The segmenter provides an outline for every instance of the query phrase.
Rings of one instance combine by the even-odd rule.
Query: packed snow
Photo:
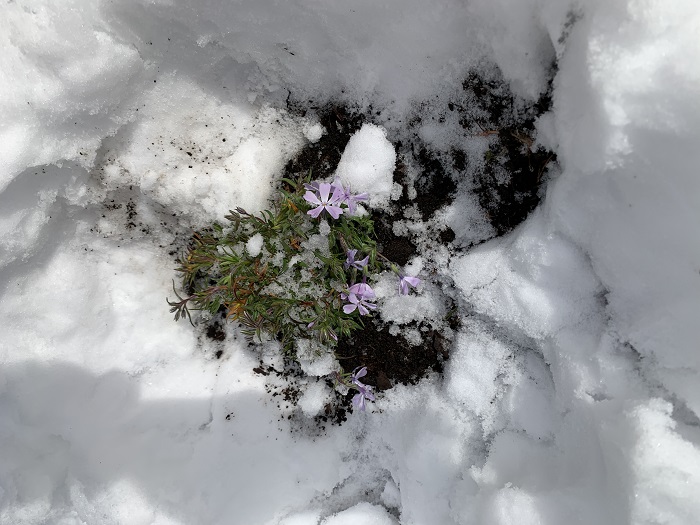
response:
[[[445,0],[273,1],[13,0],[0,7],[0,181],[0,522],[10,524],[471,525],[692,524],[700,517],[700,160],[700,9],[695,0]],[[267,388],[276,380],[253,372],[260,362],[276,366],[282,358],[274,342],[252,349],[230,324],[224,342],[205,337],[186,322],[174,323],[165,301],[176,277],[173,253],[182,249],[191,229],[204,227],[239,206],[251,211],[264,210],[287,161],[327,132],[313,114],[288,110],[289,98],[319,107],[330,101],[373,112],[374,120],[350,139],[336,174],[344,183],[377,196],[367,206],[383,206],[401,192],[392,181],[398,141],[410,141],[407,125],[459,90],[467,71],[491,69],[497,65],[523,107],[535,102],[552,81],[552,109],[537,121],[536,143],[553,149],[559,161],[544,178],[542,201],[526,221],[504,237],[493,237],[467,181],[459,180],[454,202],[431,218],[453,228],[460,251],[434,245],[429,224],[408,210],[398,229],[413,234],[425,253],[408,266],[425,280],[415,296],[397,297],[388,278],[376,285],[382,318],[401,327],[422,315],[445,316],[443,294],[451,293],[465,322],[454,336],[444,374],[432,374],[413,386],[397,385],[342,425],[314,428],[311,418],[322,410],[331,392],[319,378],[337,368],[333,359],[301,355],[306,377],[297,405],[273,402]],[[425,120],[418,133],[436,151],[458,144],[479,156],[486,138],[466,139],[458,122]],[[259,253],[262,239],[252,238],[245,249]],[[409,341],[422,336],[404,327]]]

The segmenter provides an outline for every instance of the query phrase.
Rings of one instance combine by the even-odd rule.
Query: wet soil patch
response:
[[[308,144],[295,158],[289,161],[285,167],[285,177],[295,180],[311,173],[314,179],[322,179],[330,177],[337,167],[343,152],[351,136],[360,129],[362,125],[368,118],[366,114],[354,113],[345,107],[329,106],[318,112],[319,122],[325,127],[325,133],[317,142]],[[305,111],[297,109],[303,115]]]
[[[524,220],[540,201],[543,176],[549,164],[556,161],[555,154],[539,146],[533,149],[536,119],[551,108],[551,80],[547,90],[536,103],[527,108],[517,108],[515,97],[499,73],[495,71],[492,77],[487,78],[471,72],[463,84],[464,95],[469,102],[469,109],[463,104],[451,104],[451,109],[460,113],[460,123],[463,128],[478,135],[495,137],[485,155],[483,167],[474,170],[475,191],[491,225],[499,236],[510,231]],[[461,162],[457,153],[453,153],[456,165]],[[549,78],[554,79],[554,65]]]
[[[417,250],[416,246],[408,237],[394,235],[392,227],[394,218],[389,214],[385,212],[373,212],[372,217],[379,251],[390,260],[401,266],[407,264],[411,258],[416,254]]]
[[[426,329],[423,335],[423,343],[419,345],[412,345],[400,333],[392,335],[388,326],[379,328],[369,321],[364,329],[354,332],[351,337],[340,339],[336,353],[344,369],[349,371],[366,365],[368,372],[363,381],[379,390],[386,390],[398,383],[412,385],[431,371],[442,373],[444,361],[449,358],[449,342],[438,331]]]
[[[211,340],[220,342],[225,340],[226,335],[220,323],[212,323],[207,327],[206,336]],[[217,357],[218,358],[222,357],[219,354]]]
[[[420,173],[415,182],[417,193],[415,201],[424,221],[429,219],[437,210],[450,203],[453,199],[457,186],[454,180],[449,174],[446,168],[438,157],[424,146],[419,146],[413,150],[413,156],[420,166]],[[459,157],[466,167],[466,156],[462,153]]]
[[[541,148],[531,152],[532,140],[529,135],[523,134],[522,129],[506,128],[498,132],[499,141],[490,147],[487,153],[485,168],[478,176],[479,187],[475,190],[490,222],[499,236],[509,232],[516,226],[525,220],[541,199],[539,189],[546,166],[555,159],[555,155]]]

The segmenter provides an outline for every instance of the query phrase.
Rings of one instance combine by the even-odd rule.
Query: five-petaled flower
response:
[[[369,256],[367,256],[361,260],[356,260],[355,256],[358,250],[352,249],[347,251],[346,256],[347,257],[343,267],[347,270],[350,267],[352,267],[360,270],[368,264],[369,260]]]
[[[419,278],[400,274],[399,277],[399,291],[401,295],[408,295],[409,291],[409,286],[415,289],[420,285],[421,281]]]
[[[376,296],[372,288],[367,283],[359,283],[349,286],[348,293],[342,293],[340,297],[349,302],[343,306],[344,313],[349,314],[353,312],[357,309],[361,315],[368,315],[370,309],[372,310],[376,309],[376,304],[368,301],[374,300]]]
[[[368,385],[363,384],[359,379],[365,376],[367,372],[366,366],[360,369],[355,371],[351,374],[351,380],[355,387],[359,392],[352,398],[353,405],[363,411],[365,410],[366,404],[366,400],[374,401],[375,397],[372,391],[372,387]]]
[[[347,204],[349,214],[354,216],[358,202],[367,201],[369,196],[368,193],[355,194],[348,188],[344,188],[341,182],[337,181],[332,184],[335,191],[337,191],[341,202]]]
[[[318,183],[318,195],[311,190],[307,190],[303,198],[311,204],[316,205],[316,208],[311,209],[307,213],[314,218],[318,218],[321,213],[325,210],[330,214],[333,219],[338,219],[344,210],[339,206],[342,202],[338,189],[333,187],[330,183]],[[330,193],[333,188],[333,194]]]

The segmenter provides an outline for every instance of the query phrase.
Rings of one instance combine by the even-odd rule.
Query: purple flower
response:
[[[369,195],[366,193],[357,194],[353,194],[349,188],[344,188],[341,182],[337,181],[333,183],[333,186],[338,193],[341,202],[347,204],[349,213],[353,216],[355,214],[357,203],[363,201],[367,201]]]
[[[308,189],[304,196],[306,201],[317,206],[317,207],[307,212],[311,217],[316,218],[325,210],[331,215],[333,219],[338,219],[344,210],[340,207],[341,202],[337,188],[333,192],[332,196],[330,196],[332,185],[328,183],[318,183],[318,195]]]
[[[349,294],[347,297],[348,303],[343,306],[343,310],[347,315],[358,309],[360,315],[368,315],[370,309],[372,310],[376,309],[376,304],[368,302],[363,297],[354,295],[355,294]]]
[[[409,291],[409,286],[415,289],[420,285],[421,281],[419,278],[400,274],[399,277],[399,291],[401,295],[408,295]]]
[[[347,294],[343,293],[341,294],[341,298],[349,302],[343,306],[343,310],[347,315],[353,312],[357,309],[361,315],[368,315],[370,309],[372,310],[376,309],[376,304],[368,301],[374,300],[376,296],[372,288],[367,283],[357,283],[350,287]]]
[[[358,369],[356,368],[351,374],[351,379],[352,383],[357,385],[364,386],[359,380],[361,378],[367,375],[367,369],[366,367],[362,367]]]
[[[349,290],[350,294],[354,294],[361,297],[369,299],[374,299],[376,296],[374,291],[369,285],[364,282],[358,283],[350,286]]]
[[[343,267],[347,270],[350,267],[355,267],[353,268],[361,269],[368,264],[369,256],[367,256],[361,260],[356,260],[355,256],[358,250],[353,249],[347,251],[347,257]]]
[[[363,367],[357,371],[351,374],[351,380],[355,387],[360,392],[352,398],[353,405],[363,411],[365,410],[366,404],[366,400],[374,401],[375,397],[372,391],[372,386],[366,385],[358,380],[363,377],[368,373],[366,367]]]

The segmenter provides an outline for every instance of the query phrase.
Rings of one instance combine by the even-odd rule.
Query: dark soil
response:
[[[487,79],[471,73],[463,83],[463,88],[470,104],[469,110],[458,104],[452,106],[452,110],[464,115],[459,121],[465,129],[474,130],[475,125],[482,135],[490,135],[499,137],[491,145],[485,159],[485,167],[475,172],[476,192],[490,222],[499,236],[510,231],[524,220],[540,201],[540,188],[544,172],[550,163],[556,161],[555,154],[540,147],[532,152],[535,119],[551,108],[551,82],[548,90],[538,102],[524,112],[515,111],[515,99],[502,78],[497,75]],[[474,113],[476,108],[485,117],[469,120],[465,115]],[[461,162],[458,152],[452,152],[457,164]]]
[[[394,235],[392,230],[393,218],[388,213],[374,212],[372,215],[379,251],[390,260],[401,266],[407,264],[411,258],[416,254],[417,249],[414,243],[407,237]]]
[[[390,334],[389,327],[378,329],[372,322],[368,322],[363,330],[356,331],[350,338],[340,339],[337,351],[338,359],[345,370],[349,371],[366,365],[368,372],[363,381],[379,390],[387,390],[397,383],[413,384],[430,371],[441,373],[443,369],[443,363],[449,356],[449,343],[438,331],[426,330],[423,344],[416,346],[411,345],[400,333],[395,336]]]
[[[477,192],[481,206],[487,211],[489,220],[500,236],[507,233],[524,220],[540,201],[539,188],[545,168],[556,157],[553,153],[540,149],[534,152],[529,151],[529,135],[523,135],[521,131],[509,127],[498,132],[500,142],[490,148],[490,155],[484,170],[480,175]],[[507,174],[507,182],[499,182],[503,174]]]
[[[418,162],[421,169],[420,175],[416,182],[417,195],[415,201],[424,220],[428,219],[439,209],[451,202],[457,186],[445,167],[438,157],[423,145],[413,150],[413,156]],[[466,156],[460,151],[462,161],[466,164]]]
[[[284,176],[293,180],[311,173],[314,179],[321,179],[329,177],[335,170],[339,162],[343,152],[351,136],[360,129],[362,125],[367,119],[366,115],[355,113],[351,113],[348,109],[340,107],[329,107],[318,113],[319,121],[324,127],[326,131],[318,141],[307,145],[298,156],[287,163]],[[305,112],[297,109],[300,113]]]

